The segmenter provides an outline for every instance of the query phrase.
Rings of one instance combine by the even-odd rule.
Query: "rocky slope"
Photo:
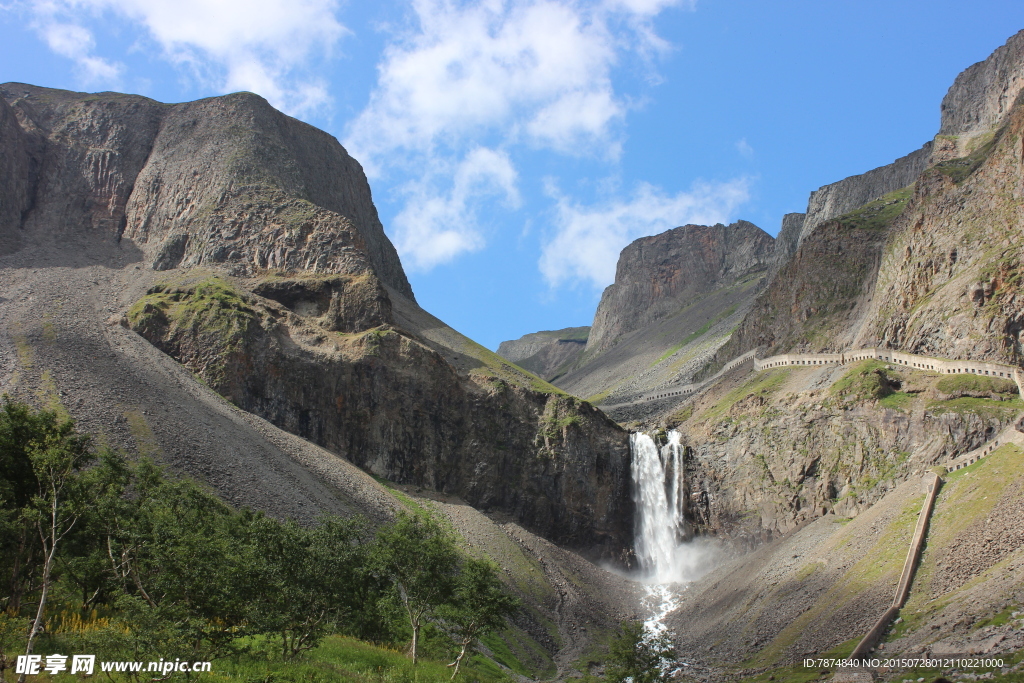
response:
[[[586,349],[587,355],[593,357],[614,345],[622,336],[678,311],[695,299],[766,269],[773,252],[773,238],[758,227],[744,220],[730,225],[701,226],[688,225],[634,241],[621,252],[617,265],[615,282],[605,290],[597,309]]]
[[[845,657],[892,601],[924,494],[920,479],[916,477],[890,491],[880,502],[854,519],[828,515],[804,526],[782,540],[729,563],[691,586],[681,595],[681,607],[669,620],[679,636],[679,645],[698,666],[719,667],[717,674],[727,679],[749,678],[767,669],[776,680],[805,680],[809,670],[800,663],[804,657]],[[1003,656],[1007,669],[1014,664],[1013,652],[1024,649],[1018,605],[1024,594],[1019,568],[1024,560],[1024,551],[1015,517],[1020,508],[1024,450],[1008,444],[968,469],[949,474],[935,504],[928,539],[910,597],[896,626],[888,633],[878,658],[905,657]],[[889,666],[881,671],[881,679],[899,681],[921,676],[969,679],[989,675],[951,667],[932,667],[908,671]],[[812,673],[837,670],[833,666],[818,667]],[[767,671],[758,680],[769,680]]]
[[[1021,256],[1018,249],[1022,171],[1018,146],[1024,124],[1019,103],[1015,105],[1024,83],[1024,32],[1020,32],[986,60],[962,72],[943,101],[943,123],[927,158],[920,154],[900,172],[881,169],[828,186],[835,195],[847,198],[829,205],[812,198],[797,251],[769,282],[730,341],[718,352],[718,363],[755,348],[765,355],[795,350],[830,350],[874,344],[944,357],[1018,362],[1020,314],[1013,274]],[[850,204],[883,191],[889,192],[859,207]]]
[[[53,270],[89,254],[118,272],[122,296],[101,314],[136,330],[238,406],[388,479],[458,494],[484,509],[505,512],[528,528],[596,556],[615,557],[627,550],[633,540],[627,435],[598,412],[470,342],[418,308],[393,246],[383,233],[360,167],[331,136],[277,112],[258,96],[243,93],[172,106],[116,92],[90,95],[9,83],[0,87],[0,129],[5,183],[0,223],[4,252],[22,267],[34,262]],[[60,309],[45,312],[56,325]]]
[[[502,342],[497,350],[497,354],[548,381],[553,381],[576,363],[584,351],[590,330],[590,326],[569,328],[553,331],[544,331],[528,334],[516,340]]]
[[[688,447],[686,479],[690,490],[690,514],[696,528],[719,536],[757,540],[779,536],[826,513],[850,518],[869,508],[900,482],[989,441],[1019,417],[1024,405],[1012,380],[994,380],[997,391],[971,385],[972,377],[950,377],[866,360],[851,367],[778,368],[753,375],[738,374],[691,402],[667,421],[683,433],[683,443]]]
[[[752,224],[743,221],[730,225],[700,226],[688,225],[635,241],[621,252],[615,282],[604,291],[584,352],[573,362],[563,362],[551,379],[560,388],[599,403],[609,404],[626,401],[655,387],[688,381],[711,357],[745,313],[764,276],[775,266],[775,240]],[[789,218],[798,226],[798,213]]]

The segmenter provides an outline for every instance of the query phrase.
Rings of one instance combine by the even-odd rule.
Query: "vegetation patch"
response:
[[[652,368],[673,355],[693,341],[707,333],[714,325],[733,314],[736,310],[739,304],[735,304],[705,323],[701,328],[687,336],[681,341],[670,348],[651,365]]]
[[[228,282],[216,276],[211,276],[197,283],[185,285],[157,284],[128,310],[127,317],[130,327],[158,345],[174,342],[179,333],[188,331],[188,337],[199,340],[213,357],[202,367],[206,380],[215,385],[223,379],[228,357],[240,349],[245,335],[258,319],[258,314],[245,297]]]
[[[889,226],[892,222],[904,209],[913,192],[913,186],[909,186],[887,194],[880,198],[842,216],[837,219],[844,225],[851,228],[869,230],[880,230]]]
[[[802,614],[750,662],[756,666],[770,666],[798,641],[801,635],[816,623],[839,610],[857,596],[884,580],[892,579],[894,585],[903,565],[924,496],[920,495],[913,498],[904,506],[899,515],[888,524],[873,547],[830,589],[821,596],[810,609]]]
[[[961,183],[982,165],[990,155],[1002,133],[1002,129],[997,134],[966,156],[946,161],[936,165],[933,169],[949,177],[957,184]]]
[[[1000,394],[1019,395],[1019,389],[1013,380],[989,376],[982,376],[971,374],[956,374],[942,377],[936,384],[936,389],[945,394]]]
[[[997,400],[984,398],[962,397],[943,401],[933,401],[926,406],[926,410],[937,416],[949,412],[954,412],[960,414],[974,413],[984,418],[993,418],[1002,421],[1009,420],[1024,410],[1024,400],[1017,398],[1002,400]]]
[[[908,410],[913,403],[915,395],[903,392],[893,392],[879,400],[879,405],[883,407],[905,412]]]
[[[850,401],[879,400],[891,395],[901,384],[899,376],[889,371],[884,363],[871,359],[866,359],[855,364],[841,378],[832,385],[830,392],[834,397]],[[900,400],[895,400],[897,406]]]
[[[707,422],[711,422],[719,418],[739,402],[752,396],[767,398],[779,390],[791,374],[791,368],[775,368],[757,373],[752,379],[743,385],[729,392],[716,403],[703,412],[701,418]]]

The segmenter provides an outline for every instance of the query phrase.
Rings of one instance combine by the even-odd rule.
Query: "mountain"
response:
[[[544,331],[528,334],[516,340],[502,342],[496,352],[500,356],[537,375],[550,382],[563,374],[567,369],[575,364],[584,351],[591,327],[585,326],[552,331]]]
[[[569,627],[578,620],[609,630],[631,611],[624,582],[569,551],[616,562],[628,561],[633,532],[627,434],[599,411],[477,345],[419,307],[391,242],[382,230],[362,168],[332,136],[276,111],[258,95],[242,93],[173,105],[119,93],[85,94],[9,82],[0,88],[0,393],[38,405],[55,406],[77,419],[80,428],[113,447],[151,456],[207,484],[228,502],[309,523],[324,512],[386,520],[398,510],[437,507],[498,561],[522,561],[509,580],[535,610],[518,626],[543,668],[572,661],[592,637]],[[568,574],[610,599],[596,599],[564,585]]]
[[[746,311],[763,280],[779,259],[774,238],[745,220],[733,224],[708,226],[688,225],[634,241],[622,251],[617,265],[615,282],[603,292],[585,347],[551,365],[550,380],[562,389],[605,406],[629,400],[646,391],[688,381],[718,349]],[[503,342],[498,353],[514,361],[520,345],[537,343],[552,333],[535,333],[515,342]]]
[[[1019,228],[1018,185],[1021,174],[1019,156],[1013,147],[1022,127],[1019,98],[1024,82],[1024,35],[1021,31],[984,61],[961,72],[943,100],[940,133],[920,151],[889,166],[824,187],[811,195],[798,250],[765,289],[728,344],[719,353],[719,362],[757,348],[766,356],[795,349],[822,350],[878,345],[950,358],[981,359],[1016,363],[1020,361],[1020,314],[1013,274],[1022,257],[1015,244]],[[822,195],[856,197],[861,204],[822,201]]]

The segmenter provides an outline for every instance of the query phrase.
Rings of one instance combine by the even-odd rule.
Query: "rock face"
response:
[[[17,112],[44,155],[41,173],[30,193],[46,200],[19,226],[23,232],[53,232],[57,226],[114,241],[126,238],[142,248],[156,270],[194,266],[225,266],[240,274],[271,269],[339,273],[373,272],[384,283],[412,298],[412,293],[393,246],[384,234],[361,169],[332,136],[275,111],[265,100],[248,92],[177,105],[166,105],[142,97],[112,93],[87,95],[11,83],[0,85],[0,94]]]
[[[887,165],[822,187],[811,193],[808,203],[806,220],[800,238],[800,243],[819,225],[910,184],[929,166],[971,153],[979,145],[979,138],[990,134],[1003,123],[1024,85],[1024,30],[1013,36],[987,59],[971,66],[958,76],[942,101],[940,129],[934,141],[927,142],[922,148]]]
[[[1024,131],[1024,107],[1018,102],[993,140],[966,159],[947,162],[927,171],[917,182],[913,199],[889,233],[870,303],[866,309],[855,342],[872,342],[927,355],[1020,364],[1024,358],[1021,336],[1024,325],[1024,293],[1021,288],[1021,268],[1024,261],[1024,243],[1021,228],[1024,223],[1024,168],[1020,141]]]
[[[723,537],[760,539],[790,532],[801,524],[828,513],[849,518],[870,507],[896,485],[911,476],[984,444],[1013,422],[1019,412],[1016,387],[1009,381],[994,399],[976,401],[971,407],[940,390],[941,382],[937,376],[857,367],[810,369],[776,369],[739,387],[724,385],[695,401],[680,428],[688,447],[686,481],[689,488],[689,516],[697,528]],[[899,402],[878,402],[879,393],[898,396]]]
[[[773,268],[776,270],[789,261],[796,251],[806,218],[806,213],[790,213],[784,215],[781,223],[780,230],[776,237],[773,259]]]
[[[920,149],[889,164],[842,180],[822,187],[811,193],[799,242],[801,242],[822,223],[842,215],[892,192],[911,184],[930,163],[933,145],[929,142]]]
[[[481,510],[504,512],[553,541],[600,556],[613,557],[630,545],[632,533],[628,444],[623,433],[600,412],[578,399],[551,393],[543,393],[480,374],[464,379],[439,353],[389,324],[371,326],[373,319],[345,325],[346,316],[320,315],[312,307],[300,316],[273,300],[246,293],[240,281],[215,278],[173,287],[156,287],[129,312],[126,324],[186,366],[234,404],[286,430],[321,445],[379,476],[457,495]],[[250,290],[282,297],[278,280],[249,283]],[[344,282],[337,289],[358,291],[358,283]],[[298,290],[295,277],[285,291]]]
[[[940,136],[958,136],[989,132],[1002,123],[1024,86],[1024,31],[1019,31],[985,60],[973,65],[958,75],[941,104]]]
[[[618,338],[680,309],[695,299],[720,287],[767,269],[773,252],[773,238],[755,225],[744,220],[727,226],[720,224],[709,226],[688,225],[634,241],[621,252],[616,271],[616,281],[604,291],[595,316],[586,349],[587,355],[596,355],[612,346]]]
[[[381,228],[362,169],[332,137],[276,111],[262,99],[247,92],[172,106],[116,92],[90,95],[9,83],[0,87],[0,179],[0,236],[5,254],[54,267],[72,263],[89,249],[121,270],[122,287],[136,302],[121,321],[175,359],[234,404],[390,480],[454,493],[483,509],[504,514],[556,542],[605,558],[622,556],[633,543],[627,434],[596,410],[500,360],[419,309],[392,245]]]
[[[576,362],[584,351],[590,330],[588,326],[551,331],[544,331],[528,334],[516,340],[502,342],[496,351],[499,355],[548,381],[554,380],[561,375]]]
[[[0,97],[0,147],[4,152],[0,161],[0,251],[14,251],[20,242],[18,232],[24,216],[31,205],[31,190],[34,185],[38,167],[32,156],[30,148],[31,142],[28,136],[18,123],[15,111]]]
[[[1024,254],[1015,246],[1020,243],[1022,172],[1018,139],[1024,129],[1019,98],[1024,82],[1024,35],[1021,31],[987,59],[962,72],[943,101],[943,127],[933,143],[889,166],[824,187],[812,195],[797,250],[773,277],[731,339],[718,353],[718,363],[757,348],[764,356],[794,350],[823,351],[877,345],[943,357],[1018,363],[1022,357],[1019,336],[1023,324],[1015,273]]]

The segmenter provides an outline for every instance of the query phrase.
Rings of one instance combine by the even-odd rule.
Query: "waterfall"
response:
[[[659,450],[651,436],[641,433],[631,433],[632,473],[637,519],[635,546],[642,571],[654,583],[667,583],[682,580],[679,552],[681,542],[685,538],[684,493],[681,436],[676,430],[668,432],[668,443]]]

